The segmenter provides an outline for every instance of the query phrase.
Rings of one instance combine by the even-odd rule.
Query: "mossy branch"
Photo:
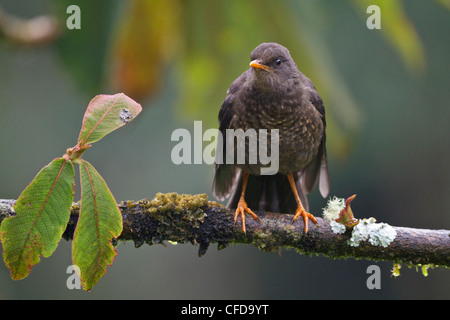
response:
[[[365,259],[379,261],[383,260],[408,265],[432,265],[450,268],[450,230],[435,230],[393,227],[397,233],[394,241],[387,248],[372,245],[368,242],[363,242],[357,247],[349,246],[350,232],[335,234],[326,220],[317,217],[319,226],[309,223],[309,231],[305,236],[303,223],[300,218],[292,225],[293,215],[264,212],[257,212],[260,222],[250,218],[246,219],[247,233],[243,233],[239,221],[235,226],[233,219],[234,215],[232,211],[214,202],[208,201],[206,194],[194,195],[180,195],[174,194],[158,194],[153,200],[125,201],[119,204],[123,219],[123,231],[118,240],[126,241],[133,240],[137,248],[145,243],[150,245],[172,241],[179,243],[191,243],[199,246],[199,256],[205,254],[210,243],[217,243],[220,250],[230,244],[252,244],[264,251],[275,251],[281,248],[293,248],[303,254],[318,254],[331,258],[346,258]],[[63,238],[71,240],[78,218],[79,206],[75,202],[71,208],[71,217]],[[14,200],[0,200],[0,223],[5,218],[14,214],[12,207]]]

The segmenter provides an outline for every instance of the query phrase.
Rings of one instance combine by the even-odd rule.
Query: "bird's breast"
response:
[[[323,122],[319,113],[312,104],[287,98],[283,99],[274,99],[254,98],[252,99],[240,99],[241,103],[237,105],[233,113],[233,117],[230,124],[231,129],[242,129],[244,132],[250,129],[254,129],[258,136],[261,129],[267,129],[267,149],[270,153],[274,145],[271,145],[271,134],[274,129],[278,130],[278,137],[277,146],[279,158],[279,172],[285,174],[295,172],[300,170],[309,164],[314,158],[318,151],[324,131]],[[255,174],[259,171],[260,165],[250,164],[240,165],[242,169],[250,173]],[[249,144],[247,140],[245,145],[246,161],[248,161],[248,152]]]

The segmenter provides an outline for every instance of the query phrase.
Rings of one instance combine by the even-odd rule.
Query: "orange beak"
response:
[[[271,71],[273,70],[269,67],[260,63],[258,60],[253,60],[252,62],[251,60],[250,66],[255,69],[260,69],[266,71]]]

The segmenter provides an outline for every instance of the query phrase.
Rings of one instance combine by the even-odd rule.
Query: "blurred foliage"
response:
[[[130,1],[125,7],[122,14],[122,19],[118,20],[116,31],[112,40],[113,44],[111,52],[112,62],[111,82],[113,87],[120,91],[127,92],[131,95],[139,98],[153,93],[160,88],[164,72],[164,66],[171,61],[176,51],[176,45],[179,34],[178,16],[179,10],[177,2],[172,0],[146,1]]]
[[[364,118],[339,72],[326,43],[328,3],[323,1],[267,0],[236,0],[218,1],[196,0],[163,0],[97,1],[81,0],[77,2],[82,11],[82,30],[66,31],[56,43],[64,64],[81,89],[91,94],[104,90],[121,91],[139,101],[156,95],[169,75],[176,79],[176,109],[180,117],[190,119],[202,119],[207,127],[217,127],[217,114],[228,88],[232,81],[248,67],[250,53],[260,42],[279,42],[288,48],[301,71],[314,82],[326,103],[330,153],[339,158],[345,157],[353,144]],[[426,66],[424,49],[414,28],[407,16],[400,0],[355,0],[350,2],[363,25],[369,16],[365,11],[370,4],[378,4],[382,14],[382,33],[387,41],[398,54],[408,71],[419,75]],[[63,24],[67,18],[65,10],[71,2],[67,0],[53,0],[57,14]],[[446,1],[439,1],[445,6]]]
[[[365,10],[369,5],[375,4],[379,6],[382,13],[382,26],[381,30],[383,34],[389,42],[402,58],[406,67],[412,72],[418,72],[423,71],[426,63],[424,50],[412,23],[409,20],[404,11],[401,1],[397,0],[379,0],[375,1],[367,0],[353,0],[355,6],[361,10]],[[440,2],[444,5],[444,0]]]
[[[445,8],[445,9],[450,10],[450,0],[435,0],[435,2],[436,2]]]
[[[66,12],[67,8],[74,3],[68,0],[53,0],[55,14],[60,21],[61,28],[63,32],[60,38],[55,42],[55,46],[61,58],[62,62],[69,72],[70,75],[78,85],[81,90],[85,92],[89,97],[100,93],[105,86],[105,80],[108,76],[110,48],[110,37],[112,33],[114,22],[114,9],[119,1],[113,0],[101,0],[95,1],[81,0],[76,3],[81,9],[81,30],[67,30],[66,25],[66,20],[69,16]]]

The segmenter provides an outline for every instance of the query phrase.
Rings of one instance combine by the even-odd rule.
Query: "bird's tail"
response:
[[[257,176],[249,175],[245,196],[245,200],[249,208],[253,210],[263,210],[271,212],[287,213],[294,214],[297,208],[297,205],[294,194],[290,186],[287,176],[278,173],[274,175],[267,175]],[[227,205],[228,208],[236,208],[240,198],[242,188],[243,176],[242,171],[239,176],[238,181]],[[309,207],[305,191],[303,189],[299,174],[294,174],[294,178],[300,199],[305,210],[308,211]]]

